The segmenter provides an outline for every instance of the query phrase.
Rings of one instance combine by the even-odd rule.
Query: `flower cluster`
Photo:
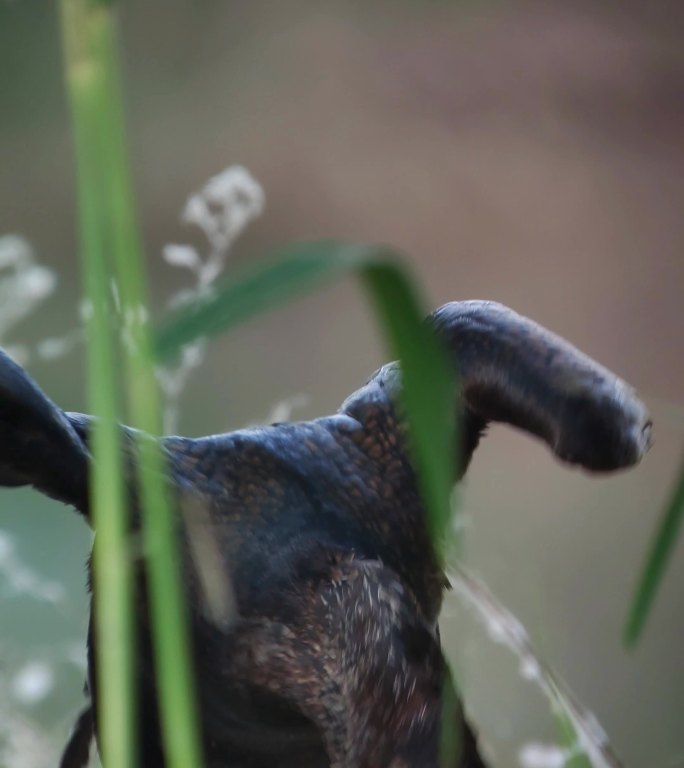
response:
[[[263,212],[265,204],[264,190],[243,166],[231,166],[209,180],[202,189],[189,197],[182,213],[182,222],[198,227],[206,238],[208,248],[203,256],[194,246],[187,244],[168,244],[163,251],[163,257],[170,266],[187,269],[194,275],[194,285],[175,294],[168,303],[173,306],[199,299],[210,294],[218,277],[222,274],[234,243],[248,225]],[[164,426],[167,434],[177,430],[180,398],[190,375],[204,361],[206,344],[200,339],[182,348],[179,363],[174,367],[157,368],[157,377],[165,398]]]
[[[13,327],[26,317],[55,290],[57,280],[55,272],[37,263],[30,245],[23,237],[16,235],[0,235],[0,340],[4,341]],[[28,347],[20,345],[6,347],[7,351],[21,363],[26,363],[30,355]]]

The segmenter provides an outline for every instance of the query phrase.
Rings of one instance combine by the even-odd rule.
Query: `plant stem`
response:
[[[99,331],[89,335],[90,385],[92,409],[102,419],[95,432],[107,437],[105,453],[103,436],[97,439],[94,452],[94,499],[99,542],[96,560],[98,635],[107,642],[99,641],[102,715],[99,719],[107,733],[105,755],[106,766],[132,766],[133,745],[131,567],[126,559],[121,456],[116,425],[114,356],[108,343],[107,275],[114,272],[122,306],[122,353],[125,363],[127,412],[132,424],[150,437],[161,434],[161,404],[153,366],[141,248],[126,150],[115,20],[110,6],[79,0],[62,0],[67,77],[71,97],[78,162],[83,259],[89,298],[94,308],[91,326]],[[159,442],[141,437],[138,442],[138,472],[148,575],[159,702],[167,762],[170,768],[191,768],[201,764],[188,636],[175,528],[165,480],[166,467]],[[119,539],[101,537],[100,525],[115,527]],[[112,600],[117,588],[126,599]],[[117,552],[116,569],[108,567]],[[117,635],[109,633],[116,619]]]
[[[90,489],[93,523],[96,530],[93,564],[96,587],[94,598],[95,633],[98,652],[98,674],[99,748],[107,768],[125,768],[134,765],[135,719],[132,668],[133,635],[132,614],[132,579],[128,550],[122,459],[118,426],[118,392],[115,359],[115,345],[110,332],[110,298],[107,282],[106,246],[109,222],[101,157],[103,152],[99,131],[103,78],[95,44],[107,19],[104,9],[90,9],[85,2],[61,2],[66,77],[72,112],[77,173],[81,259],[87,308],[86,323],[89,403],[97,418],[93,426],[92,449],[94,457]]]

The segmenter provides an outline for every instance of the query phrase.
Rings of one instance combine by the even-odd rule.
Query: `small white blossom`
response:
[[[22,275],[18,283],[24,297],[31,300],[39,301],[52,293],[56,285],[56,277],[53,271],[41,266],[30,266]]]
[[[82,341],[83,337],[83,333],[82,329],[78,328],[59,337],[52,337],[46,338],[39,342],[36,348],[37,355],[44,360],[53,360],[63,357]]]
[[[204,233],[212,249],[208,262],[218,261],[222,264],[229,248],[250,221],[258,217],[264,211],[265,197],[262,187],[243,166],[231,166],[209,180],[201,191],[190,196],[185,206],[182,217],[184,222],[198,226]]]
[[[205,357],[206,343],[202,340],[199,341],[190,345],[186,345],[181,352],[181,356],[182,364],[187,367],[196,367],[202,364]]]
[[[6,269],[6,268],[32,262],[33,256],[31,248],[28,242],[24,238],[17,235],[8,235],[0,236],[0,269]]]
[[[523,746],[519,754],[519,763],[522,768],[564,768],[570,755],[567,750],[562,749],[555,745],[546,745],[532,742]]]
[[[524,679],[534,681],[538,679],[541,674],[541,668],[539,663],[533,656],[526,656],[521,659],[519,668],[520,674]]]
[[[51,666],[42,661],[35,661],[27,664],[15,675],[12,681],[12,692],[15,698],[25,704],[34,704],[45,698],[54,687],[54,674]]]
[[[169,265],[190,270],[195,276],[194,286],[176,292],[167,303],[173,308],[213,295],[215,282],[223,272],[233,244],[248,224],[262,213],[265,203],[263,188],[243,166],[231,166],[209,180],[202,189],[189,197],[182,212],[182,222],[199,227],[207,239],[209,250],[204,256],[190,244],[169,244],[163,248],[163,257]],[[157,369],[157,377],[166,400],[165,415],[165,431],[172,432],[177,428],[179,401],[192,371],[201,365],[205,355],[205,344],[201,339],[183,348],[180,361],[176,366]]]
[[[211,218],[208,204],[201,194],[195,193],[188,198],[182,214],[182,219],[185,223],[194,225],[203,228],[207,220]]]
[[[200,258],[195,248],[189,245],[167,244],[163,249],[163,257],[171,266],[183,267],[194,270],[198,268],[200,264]]]
[[[16,235],[0,236],[0,340],[4,341],[7,334],[18,322],[30,314],[38,304],[54,291],[57,282],[55,273],[51,270],[35,263],[32,251],[27,241]]]

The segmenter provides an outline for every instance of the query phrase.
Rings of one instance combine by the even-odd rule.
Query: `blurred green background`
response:
[[[684,763],[683,559],[681,542],[641,645],[629,654],[620,645],[622,626],[644,553],[678,467],[684,436],[684,215],[684,6],[677,2],[410,2],[278,2],[151,0],[121,5],[123,56],[132,158],[157,311],[190,279],[164,262],[160,254],[165,243],[204,242],[178,220],[187,196],[228,164],[244,164],[266,191],[266,212],[236,245],[231,267],[291,239],[331,237],[390,243],[406,251],[433,305],[460,298],[492,298],[503,302],[560,333],[635,385],[653,410],[656,443],[642,466],[624,475],[601,479],[565,470],[540,445],[499,427],[483,442],[461,492],[466,561],[525,625],[544,656],[600,720],[625,763],[636,768],[673,768]],[[90,535],[76,515],[26,490],[0,495],[0,764],[21,768],[53,764],[80,703],[87,604],[84,582]],[[58,274],[57,290],[0,342],[35,349],[41,339],[66,334],[78,325],[80,288],[76,254],[73,158],[62,76],[59,27],[55,6],[43,0],[3,0],[0,14],[0,232],[25,235],[39,262]],[[329,413],[385,359],[359,287],[350,281],[282,309],[210,344],[206,361],[183,395],[180,431],[195,436],[265,420],[278,401],[305,393],[293,419]],[[447,601],[442,629],[472,716],[498,767],[516,766],[521,744],[558,740],[557,729],[537,688],[520,677],[517,660],[495,643],[456,599]],[[85,409],[83,351],[79,346],[56,361],[31,355],[29,369],[52,398],[69,411]]]

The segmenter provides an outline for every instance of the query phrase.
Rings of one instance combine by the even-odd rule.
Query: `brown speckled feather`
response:
[[[304,423],[276,425],[198,439],[164,438],[169,483],[178,507],[178,534],[182,542],[184,587],[191,610],[191,631],[205,757],[208,768],[437,768],[444,704],[458,701],[440,648],[437,623],[446,578],[435,559],[406,443],[406,428],[396,401],[401,382],[399,365],[389,364],[346,400],[336,415]],[[442,306],[428,320],[453,355],[461,383],[455,394],[461,414],[462,463],[453,478],[462,476],[488,422],[504,421],[543,439],[559,459],[594,471],[610,471],[634,465],[649,447],[650,422],[643,406],[626,384],[558,337],[500,305],[489,302],[461,302]],[[88,519],[89,416],[64,413],[48,400],[22,369],[0,352],[0,485],[30,485],[77,508]],[[137,694],[140,723],[139,764],[147,768],[166,766],[159,729],[144,568],[136,564]],[[445,726],[460,736],[461,749],[450,763],[454,768],[483,768],[475,738],[456,705]],[[80,768],[92,727],[97,733],[98,715],[96,706],[83,715],[65,753],[61,768]],[[89,632],[89,686],[95,703],[97,643]],[[135,433],[124,429],[129,476],[134,477]],[[135,484],[129,481],[135,535],[138,523]]]

